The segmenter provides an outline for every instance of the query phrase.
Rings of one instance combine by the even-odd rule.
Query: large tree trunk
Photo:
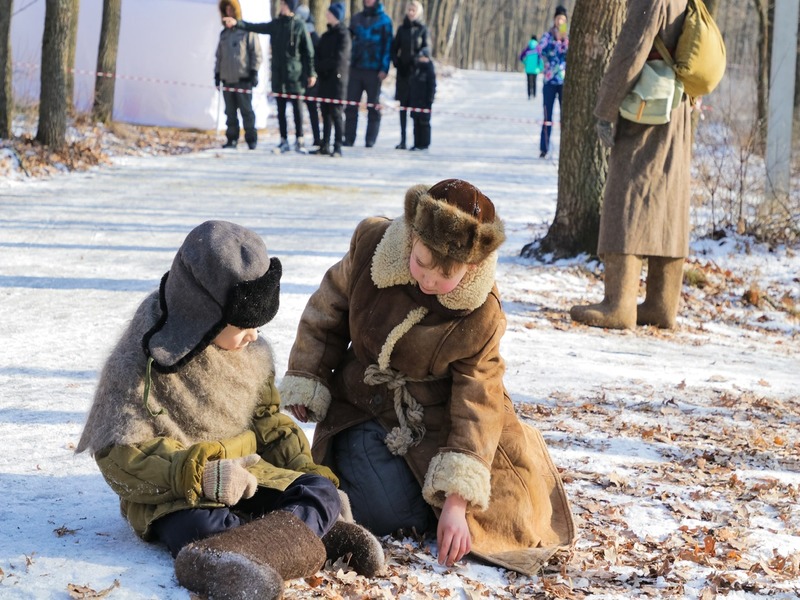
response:
[[[41,91],[39,113],[39,124],[36,139],[43,144],[55,148],[61,148],[65,143],[67,119],[66,76],[66,66],[69,29],[73,0],[46,0],[46,7],[41,59]]]
[[[96,76],[93,109],[93,119],[98,122],[109,123],[113,118],[113,111],[116,77],[116,67],[119,39],[121,11],[121,0],[104,0],[97,64],[98,75]]]
[[[13,115],[13,100],[11,88],[11,80],[12,76],[11,65],[10,24],[13,0],[0,0],[0,138],[10,138]]]
[[[593,111],[600,83],[607,67],[626,14],[626,3],[618,0],[578,0],[572,18],[561,124],[561,141],[559,159],[558,194],[555,218],[543,240],[524,246],[522,256],[553,253],[557,257],[572,256],[584,252],[595,254],[597,247],[601,203],[607,172],[607,152],[601,144],[595,132]]]
[[[766,143],[768,108],[770,59],[770,30],[768,0],[753,0],[757,11],[758,23],[757,68],[757,114],[759,138],[757,146],[762,152]]]
[[[77,40],[77,35],[79,14],[80,0],[72,0],[73,4],[69,27],[67,43],[66,74],[66,87],[67,109],[69,114],[74,114],[74,85],[75,75],[74,71],[75,67]]]

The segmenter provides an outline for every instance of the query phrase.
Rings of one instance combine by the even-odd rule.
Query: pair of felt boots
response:
[[[572,320],[592,326],[614,329],[632,329],[637,325],[652,325],[660,328],[671,329],[675,327],[683,276],[683,258],[676,258],[649,256],[645,301],[637,306],[637,297],[642,266],[642,257],[628,254],[606,254],[603,259],[605,268],[604,282],[605,286],[604,300],[597,304],[571,307],[570,314]]]
[[[378,541],[369,531],[357,524],[340,521],[321,539],[301,520],[287,511],[277,510],[247,524],[214,536],[191,543],[181,549],[175,560],[175,571],[179,583],[191,591],[213,600],[277,600],[283,597],[284,581],[311,576],[321,569],[327,560],[349,557],[349,566],[359,573],[370,578],[382,570],[384,563],[383,551]]]

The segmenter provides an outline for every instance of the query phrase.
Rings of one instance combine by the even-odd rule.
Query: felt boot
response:
[[[343,521],[337,521],[326,535],[322,539],[328,559],[333,562],[340,558],[346,561],[358,574],[368,577],[373,577],[383,569],[384,563],[384,554],[380,543],[374,535],[362,526],[355,523],[350,523]]]
[[[648,260],[648,269],[646,281],[646,296],[644,302],[637,307],[637,325],[652,325],[666,329],[675,328],[678,305],[682,287],[684,258],[661,257],[651,256]]]
[[[179,583],[189,590],[215,599],[238,600],[257,598],[261,600],[277,600],[283,597],[284,580],[310,576],[317,572],[325,563],[325,548],[320,539],[299,519],[289,512],[277,510],[247,524],[189,544],[180,550],[175,560],[175,571]]]
[[[579,306],[573,306],[570,310],[571,319],[590,326],[614,329],[631,329],[635,327],[637,316],[637,297],[642,261],[639,256],[627,254],[607,254],[604,258],[605,271],[604,282],[605,291],[603,300],[598,304]]]

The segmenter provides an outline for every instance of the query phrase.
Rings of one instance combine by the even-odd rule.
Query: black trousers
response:
[[[528,98],[536,98],[536,90],[537,74],[529,73],[526,78],[527,80],[527,88]]]
[[[353,102],[361,102],[362,93],[366,92],[368,104],[377,105],[380,99],[381,81],[378,76],[378,71],[359,69],[350,69],[348,84],[347,100]],[[357,134],[357,129],[359,106],[349,104],[345,110],[345,134],[344,139],[346,145],[353,145]],[[373,106],[368,108],[367,126],[365,142],[368,147],[373,146],[377,139],[380,127],[381,115],[380,111]]]
[[[240,131],[238,113],[241,113],[242,124],[245,134],[245,139],[247,143],[257,142],[257,132],[255,126],[255,115],[252,105],[252,93],[247,93],[223,90],[223,97],[225,105],[226,123],[226,138],[230,141],[238,141]],[[250,82],[224,82],[225,87],[231,87],[252,90]]]
[[[341,512],[341,502],[336,486],[327,478],[312,474],[306,474],[299,477],[283,491],[260,487],[252,498],[241,501],[233,507],[186,509],[171,513],[154,522],[152,528],[157,539],[166,545],[174,558],[186,544],[239,526],[275,510],[284,510],[293,514],[301,520],[319,537],[325,535],[333,525]]]
[[[329,146],[331,139],[331,129],[333,129],[333,149],[340,150],[341,148],[343,129],[343,106],[340,104],[321,102],[321,109],[323,120],[322,147]]]
[[[414,147],[421,149],[428,148],[431,142],[431,113],[412,111],[411,115],[414,125],[413,129],[414,133]]]
[[[278,112],[278,119],[280,135],[282,139],[288,139],[288,133],[286,113],[287,104],[291,104],[293,111],[296,137],[303,137],[303,116],[300,104],[301,101],[297,98],[291,99],[283,97],[276,97],[276,101]]]

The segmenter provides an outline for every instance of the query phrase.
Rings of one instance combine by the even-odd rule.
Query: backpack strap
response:
[[[675,68],[675,63],[669,51],[664,43],[660,37],[656,36],[653,45],[658,52],[666,63],[674,70]]]

